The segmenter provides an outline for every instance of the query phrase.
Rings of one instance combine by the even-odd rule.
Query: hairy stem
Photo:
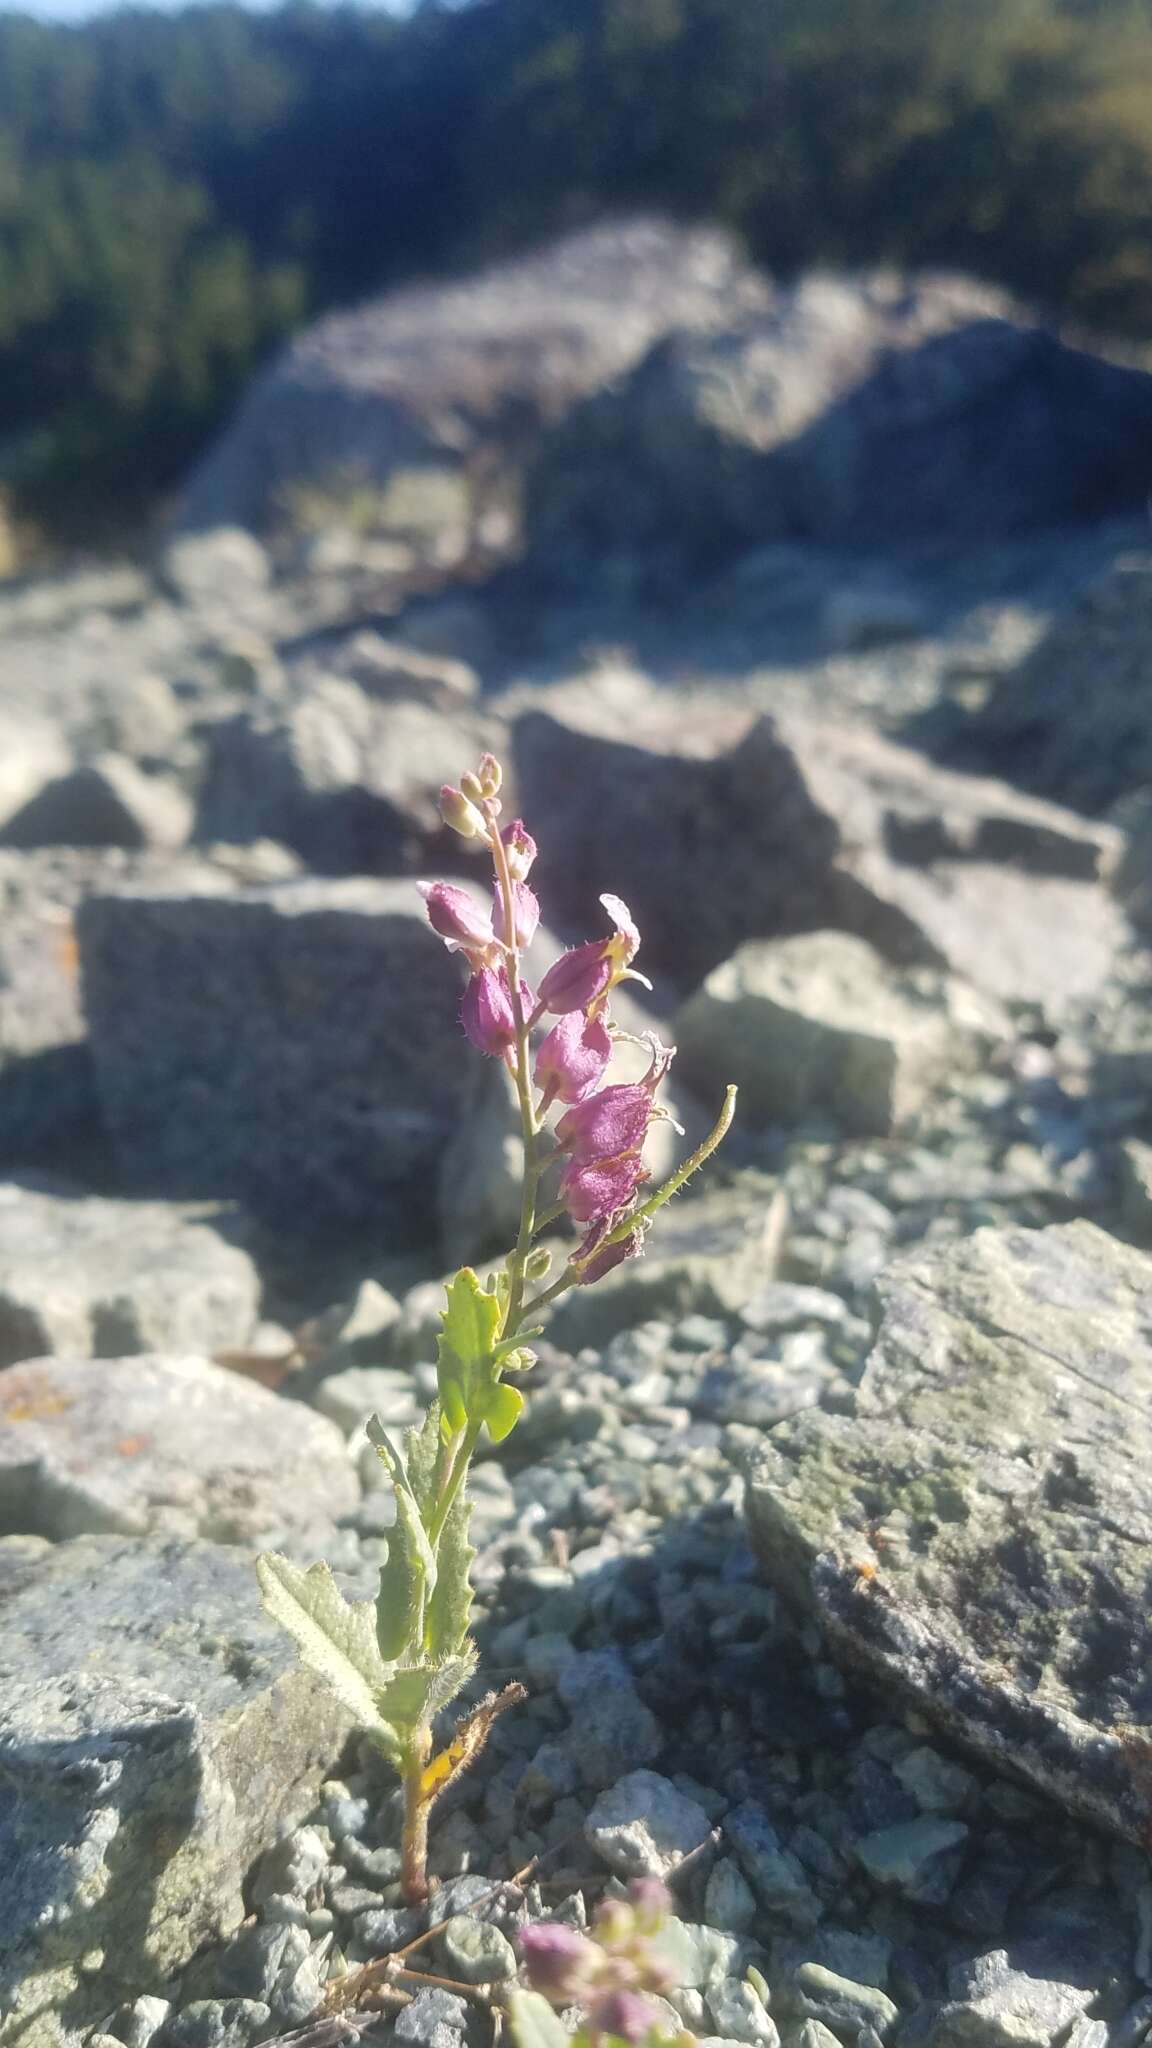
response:
[[[430,1805],[422,1790],[423,1773],[431,1751],[431,1734],[429,1729],[421,1729],[414,1732],[403,1761],[404,1817],[402,1840],[402,1881],[405,1898],[409,1904],[421,1904],[427,1899],[429,1890],[427,1871],[428,1824]]]

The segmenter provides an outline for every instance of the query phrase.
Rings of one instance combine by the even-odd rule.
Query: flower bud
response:
[[[460,786],[463,793],[469,801],[478,806],[483,803],[485,795],[483,786],[478,776],[471,771],[466,771],[461,777]]]
[[[545,1246],[539,1246],[532,1250],[525,1261],[524,1272],[527,1279],[535,1281],[545,1279],[552,1267],[552,1252]]]
[[[483,795],[489,799],[498,795],[502,782],[502,770],[500,762],[493,754],[487,752],[482,755],[479,765],[478,779]]]
[[[488,826],[482,814],[467,797],[462,789],[449,785],[443,785],[440,792],[439,807],[441,817],[447,826],[466,839],[487,836]]]
[[[427,917],[433,931],[443,939],[448,950],[463,953],[474,972],[499,961],[499,950],[491,921],[466,888],[446,882],[417,884],[424,899]]]
[[[470,1041],[478,1050],[490,1056],[501,1057],[515,1044],[516,1028],[508,977],[503,969],[485,968],[471,977],[466,988],[461,1008],[461,1022]]]
[[[643,1225],[638,1225],[621,1239],[606,1245],[599,1251],[595,1251],[578,1269],[577,1285],[588,1285],[593,1284],[623,1262],[642,1253],[645,1233]]]
[[[555,2003],[566,2004],[579,2000],[599,1959],[592,1943],[577,1931],[558,1923],[538,1923],[523,1928],[519,1936],[520,1953],[531,1987]]]

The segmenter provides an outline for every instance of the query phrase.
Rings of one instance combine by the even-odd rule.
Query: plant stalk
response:
[[[414,1732],[403,1763],[404,1817],[402,1839],[402,1882],[405,1898],[409,1904],[421,1904],[427,1899],[429,1891],[427,1869],[428,1827],[430,1804],[422,1789],[423,1774],[429,1758],[432,1744],[431,1731],[425,1727]]]

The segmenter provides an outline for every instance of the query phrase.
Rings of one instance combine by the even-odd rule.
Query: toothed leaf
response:
[[[461,1488],[446,1519],[437,1548],[438,1573],[436,1586],[426,1605],[424,1629],[425,1648],[432,1658],[441,1659],[457,1654],[466,1641],[472,1605],[470,1570],[475,1553],[468,1536],[471,1503]]]
[[[478,1416],[478,1405],[493,1379],[495,1351],[502,1314],[499,1299],[485,1291],[473,1269],[465,1267],[448,1283],[438,1346],[438,1383],[446,1428],[454,1434]]]
[[[367,1433],[392,1480],[397,1510],[396,1521],[389,1538],[388,1557],[381,1571],[377,1603],[377,1638],[382,1656],[391,1661],[418,1647],[423,1637],[425,1604],[436,1583],[437,1571],[436,1561],[423,1522],[403,1451],[388,1436],[375,1415],[366,1422]]]
[[[304,1571],[279,1554],[266,1552],[257,1558],[256,1567],[264,1609],[295,1640],[303,1661],[321,1676],[362,1727],[371,1728],[391,1756],[398,1758],[400,1743],[379,1704],[392,1675],[378,1648],[373,1605],[368,1602],[349,1602],[337,1587],[327,1564],[316,1563]]]
[[[437,1665],[426,1664],[396,1672],[380,1698],[380,1710],[395,1724],[406,1731],[430,1724],[437,1713],[452,1702],[475,1670],[478,1654],[470,1644],[466,1653]]]

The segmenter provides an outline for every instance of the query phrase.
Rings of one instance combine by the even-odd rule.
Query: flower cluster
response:
[[[627,1899],[606,1899],[597,1910],[588,1936],[556,1922],[526,1926],[519,1937],[522,1963],[529,1986],[556,2007],[580,2006],[587,2017],[578,2037],[594,2048],[607,2036],[635,2044],[670,2038],[665,2016],[651,1998],[675,1988],[675,1973],[656,1945],[672,1907],[668,1892],[657,1879],[634,1881]]]
[[[572,1261],[572,1280],[591,1281],[641,1250],[645,1226],[641,1217],[630,1231],[621,1228],[648,1174],[642,1156],[652,1118],[665,1114],[656,1103],[656,1091],[666,1075],[674,1052],[649,1035],[649,1072],[637,1083],[603,1085],[616,1042],[609,1001],[622,979],[645,980],[631,967],[641,938],[627,905],[611,894],[600,897],[613,927],[607,936],[570,948],[546,970],[535,995],[521,973],[521,955],[536,934],[540,907],[527,881],[538,848],[521,820],[498,827],[500,767],[486,755],[477,774],[441,791],[444,820],[468,837],[486,839],[493,857],[496,882],[490,911],[462,886],[441,882],[421,885],[431,928],[467,963],[468,979],[461,1007],[461,1022],[470,1041],[482,1052],[503,1059],[524,1086],[528,1059],[536,1098],[530,1109],[537,1134],[550,1110],[561,1107],[551,1159],[561,1166],[556,1201],[582,1233]],[[531,1054],[529,1034],[546,1023],[547,1030]]]

